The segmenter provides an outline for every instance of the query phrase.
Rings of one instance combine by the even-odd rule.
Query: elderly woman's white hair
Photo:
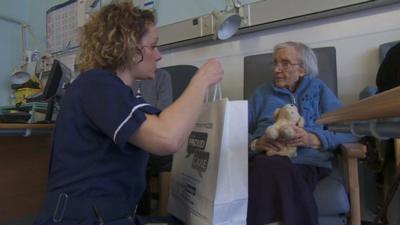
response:
[[[273,54],[275,55],[277,51],[284,48],[293,47],[298,53],[298,59],[301,65],[305,70],[305,74],[312,75],[310,76],[315,76],[319,74],[318,67],[318,63],[317,58],[313,50],[306,45],[302,43],[289,41],[290,42],[286,42],[278,44],[274,47],[274,52]]]

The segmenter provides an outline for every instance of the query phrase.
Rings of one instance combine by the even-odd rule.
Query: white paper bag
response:
[[[248,130],[247,101],[230,101],[223,99],[215,102],[205,104],[199,119],[184,147],[174,155],[171,177],[171,186],[168,204],[168,211],[187,225],[246,225],[248,190],[248,171],[247,140]]]

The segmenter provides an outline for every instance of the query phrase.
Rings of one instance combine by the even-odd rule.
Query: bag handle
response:
[[[217,83],[213,85],[207,90],[204,100],[205,103],[212,102],[214,102],[222,99],[222,92],[220,82]],[[213,93],[210,93],[210,89],[211,91]]]

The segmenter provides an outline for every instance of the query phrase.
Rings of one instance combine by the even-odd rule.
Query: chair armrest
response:
[[[400,174],[400,138],[397,138],[393,141],[395,141],[395,150],[394,148],[395,154],[395,159],[397,172]]]
[[[366,153],[367,151],[366,146],[360,143],[346,143],[341,145],[342,154],[343,154],[345,158],[352,158],[363,159],[366,157]]]
[[[344,157],[345,163],[347,168],[345,176],[347,188],[348,188],[350,197],[350,206],[351,208],[350,213],[351,225],[361,225],[361,216],[360,193],[359,186],[358,163],[358,159],[366,157],[366,146],[362,144],[358,143],[347,143],[341,145],[342,154]]]

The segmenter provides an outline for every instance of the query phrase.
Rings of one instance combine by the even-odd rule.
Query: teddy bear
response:
[[[265,130],[265,133],[268,138],[275,140],[279,138],[284,139],[290,139],[294,137],[295,133],[294,126],[303,127],[305,122],[303,117],[300,115],[296,106],[292,104],[287,104],[281,108],[277,108],[274,113],[275,122]],[[297,148],[295,147],[286,146],[280,151],[267,150],[266,154],[270,156],[275,155],[279,155],[291,157],[295,157],[297,154]]]

